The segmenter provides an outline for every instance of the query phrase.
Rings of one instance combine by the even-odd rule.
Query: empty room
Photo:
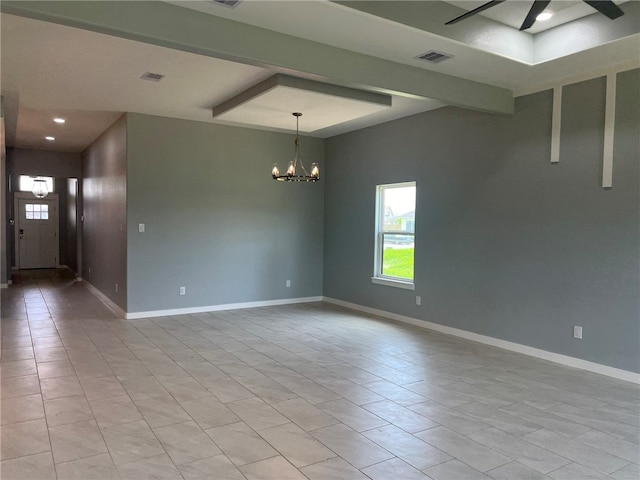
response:
[[[1,350],[0,361],[0,478],[5,479],[433,480],[640,479],[640,1],[279,1],[261,0],[131,1],[1,1],[0,177],[2,181],[0,217]]]

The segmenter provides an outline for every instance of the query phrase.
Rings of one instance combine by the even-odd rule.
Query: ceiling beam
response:
[[[65,25],[175,49],[262,67],[273,67],[291,74],[354,88],[414,98],[434,99],[456,106],[496,113],[513,113],[513,95],[510,90],[393,62],[260,28],[161,2],[139,1],[4,1],[0,3],[1,11],[7,13]]]
[[[386,106],[391,106],[392,100],[391,96],[343,87],[301,78],[294,77],[287,75],[277,74],[255,85],[233,97],[219,104],[212,107],[212,113],[214,118],[245,103],[262,95],[279,86],[295,88],[302,91],[319,93],[331,96],[338,97]]]

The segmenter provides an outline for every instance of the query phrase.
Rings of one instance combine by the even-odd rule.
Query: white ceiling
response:
[[[3,13],[1,27],[2,93],[4,105],[7,145],[46,150],[81,151],[124,112],[136,112],[205,122],[238,124],[261,128],[295,130],[292,111],[301,111],[305,114],[301,123],[315,136],[326,137],[440,107],[441,101],[396,92],[392,97],[392,106],[354,114],[354,105],[341,98],[318,99],[292,91],[260,106],[266,119],[256,122],[247,117],[212,118],[212,107],[277,73],[304,77],[308,75],[260,60],[239,63],[94,32]],[[533,64],[470,44],[339,4],[325,1],[244,1],[233,10],[207,1],[170,3],[209,15],[221,17],[406,65],[521,92],[566,77],[621,64],[640,64],[637,35],[598,45],[556,59]],[[432,48],[455,55],[454,59],[435,65],[416,60],[415,56]],[[139,79],[146,71],[166,75],[159,83]],[[460,22],[467,36],[473,33],[474,23]],[[67,123],[61,126],[51,122],[54,116],[66,117]],[[56,142],[44,141],[44,135],[55,135]],[[496,10],[510,3],[524,3],[513,0],[489,10]],[[532,34],[519,32],[526,43]],[[554,0],[551,4],[579,3]],[[320,104],[330,108],[322,114]],[[517,21],[501,18],[500,22]]]
[[[210,106],[220,101],[231,92],[236,93],[274,73],[265,69],[165,48],[92,32],[10,15],[2,14],[2,93],[6,111],[7,143],[11,146],[49,150],[82,151],[87,145],[87,138],[94,139],[107,128],[124,112],[135,112],[201,121],[211,121]],[[167,76],[160,82],[151,82],[139,78],[146,72],[157,72]],[[66,118],[66,125],[55,125],[52,120],[55,115]],[[45,135],[55,135],[56,141],[50,143],[43,139]]]
[[[285,86],[279,85],[215,117],[220,120],[239,125],[252,125],[284,130],[290,130],[295,124],[295,119],[291,116],[293,112],[304,113],[300,120],[299,132],[312,133],[356,119],[360,119],[371,114],[388,110],[390,106],[373,103]]]

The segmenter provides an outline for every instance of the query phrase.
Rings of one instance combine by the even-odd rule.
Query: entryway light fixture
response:
[[[32,192],[35,197],[41,199],[47,196],[49,192],[48,191],[46,181],[43,177],[36,177],[33,181]]]
[[[307,172],[300,157],[299,121],[299,118],[303,113],[295,112],[291,114],[296,117],[296,132],[294,152],[294,159],[290,161],[286,172],[284,175],[280,175],[280,173],[277,164],[274,164],[272,171],[272,178],[279,181],[310,182],[317,182],[319,179],[319,169],[316,163],[311,163],[311,173]],[[296,175],[296,170],[298,163],[303,174]]]

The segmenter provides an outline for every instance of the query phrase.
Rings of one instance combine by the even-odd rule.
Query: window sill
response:
[[[398,288],[410,290],[415,290],[415,284],[412,282],[386,278],[378,277],[371,277],[372,283],[382,285]]]

